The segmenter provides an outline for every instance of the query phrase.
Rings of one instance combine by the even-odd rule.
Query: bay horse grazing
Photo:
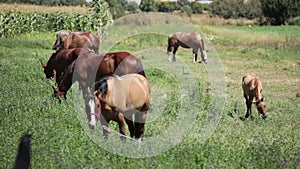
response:
[[[48,64],[41,63],[44,69],[44,72],[46,76],[46,78],[54,78],[54,77],[56,73],[56,83],[59,84],[62,77],[62,74],[67,67],[76,59],[77,59],[79,55],[85,56],[89,54],[90,52],[94,53],[93,51],[88,48],[74,48],[72,49],[61,49],[52,54],[47,63]]]
[[[199,33],[195,32],[188,33],[186,32],[177,32],[173,34],[170,34],[168,37],[168,45],[167,50],[168,56],[168,60],[171,61],[170,54],[171,53],[173,49],[173,61],[176,61],[176,57],[175,56],[177,51],[179,47],[180,46],[184,48],[192,48],[193,50],[194,62],[197,62],[198,50],[200,49],[202,61],[205,63],[207,63],[207,52],[204,48],[204,41],[201,37]]]
[[[83,47],[87,47],[93,50],[94,50],[95,54],[99,52],[99,47],[100,39],[98,35],[91,32],[85,31],[77,32],[73,32],[69,30],[61,30],[57,32],[56,33],[56,40],[53,46],[53,49],[57,51],[63,48],[66,49],[76,48]]]
[[[106,77],[97,82],[93,84],[92,90],[87,98],[91,113],[88,114],[89,123],[90,129],[95,129],[97,125],[97,119],[100,119],[101,125],[108,127],[108,123],[112,120],[117,122],[119,126],[119,131],[121,135],[121,140],[125,139],[125,120],[127,124],[132,138],[134,137],[138,140],[141,141],[142,134],[144,133],[144,125],[146,121],[147,117],[147,111],[149,110],[151,97],[150,95],[151,91],[149,83],[147,79],[143,76],[139,74],[128,74],[121,76],[117,76],[117,75]],[[104,138],[108,138],[108,134],[107,130],[103,129]],[[133,120],[133,115],[135,116],[134,121]]]
[[[267,117],[266,112],[266,106],[264,102],[264,99],[261,94],[262,90],[262,85],[260,80],[259,77],[252,73],[248,73],[244,75],[242,79],[242,85],[245,101],[246,99],[247,110],[247,114],[246,112],[245,118],[247,118],[250,116],[252,116],[252,108],[251,110],[252,103],[255,103],[260,117],[266,118]],[[255,97],[255,101],[253,101],[254,99]]]
[[[136,57],[127,52],[116,52],[114,53],[109,53],[97,55],[95,53],[94,55],[90,54],[89,57],[85,57],[81,56],[75,60],[72,64],[68,66],[60,83],[58,88],[53,87],[54,92],[53,96],[59,98],[66,98],[67,92],[71,86],[74,82],[78,81],[84,98],[89,94],[88,89],[94,82],[99,80],[105,76],[113,74],[119,75],[123,75],[133,73],[137,73],[142,75],[146,77],[141,61]]]

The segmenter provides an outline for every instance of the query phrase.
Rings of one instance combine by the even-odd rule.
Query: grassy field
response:
[[[53,52],[51,48],[55,40],[55,32],[42,33],[36,32],[30,34],[20,35],[12,39],[0,39],[0,59],[1,87],[2,93],[0,97],[0,134],[1,138],[0,147],[0,168],[12,168],[20,136],[27,131],[33,134],[32,147],[32,168],[300,168],[300,117],[299,106],[300,101],[295,94],[300,92],[300,54],[299,47],[300,43],[299,28],[286,26],[276,27],[237,27],[233,26],[219,27],[196,25],[196,29],[203,32],[206,36],[215,35],[211,42],[219,56],[225,73],[226,100],[221,119],[215,131],[203,142],[199,142],[200,130],[210,109],[212,94],[206,92],[211,82],[206,71],[212,62],[206,66],[192,63],[191,50],[179,48],[178,59],[184,63],[194,79],[190,84],[197,83],[194,97],[197,101],[195,124],[177,144],[169,149],[152,157],[132,158],[117,155],[98,146],[78,118],[81,116],[75,112],[72,97],[79,87],[75,85],[67,100],[60,103],[51,97],[52,91],[51,86],[54,82],[46,79],[39,61],[41,58],[45,63]],[[181,130],[181,125],[174,123],[181,113],[177,112],[184,106],[177,89],[175,76],[170,76],[176,69],[164,70],[163,67],[176,67],[178,63],[166,63],[166,37],[158,34],[142,34],[121,40],[110,49],[114,51],[126,50],[134,53],[146,63],[146,72],[156,95],[167,93],[162,100],[153,100],[153,110],[149,114],[150,123],[146,124],[145,138],[157,136],[171,126],[175,126],[170,133],[175,134]],[[257,118],[257,110],[253,107],[254,118],[244,121],[239,119],[245,115],[246,107],[242,94],[241,77],[248,71],[254,72],[261,78],[263,85],[263,95],[266,100],[268,118],[264,120]],[[162,65],[160,69],[151,68],[151,60],[148,56],[164,58],[157,62]],[[110,136],[110,141],[119,142],[118,138]],[[113,123],[112,128],[117,128]],[[100,130],[96,134],[101,134]],[[192,100],[191,105],[195,104]]]

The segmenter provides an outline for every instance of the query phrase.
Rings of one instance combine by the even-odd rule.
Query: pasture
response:
[[[230,26],[226,27],[195,25],[195,28],[207,35],[215,35],[211,42],[219,56],[225,73],[224,93],[226,94],[223,111],[218,124],[213,132],[203,141],[199,141],[201,128],[207,119],[213,97],[211,93],[214,88],[210,88],[211,81],[204,64],[192,63],[192,50],[179,48],[176,56],[187,68],[179,71],[176,69],[179,63],[168,63],[166,53],[167,37],[156,33],[144,34],[128,37],[108,47],[112,51],[128,51],[136,54],[146,65],[146,73],[156,95],[152,100],[153,110],[148,113],[150,122],[145,125],[145,137],[159,136],[166,128],[173,127],[169,134],[176,134],[183,127],[175,123],[180,109],[186,104],[198,106],[186,114],[195,113],[196,118],[191,127],[181,140],[169,149],[151,157],[135,158],[120,156],[99,146],[101,140],[95,141],[102,133],[100,127],[97,132],[89,133],[85,114],[76,113],[74,108],[83,106],[82,102],[74,105],[74,98],[80,100],[78,86],[74,85],[66,100],[59,104],[57,100],[53,99],[51,86],[55,82],[46,79],[39,60],[47,61],[53,51],[52,46],[55,40],[55,32],[36,32],[18,35],[14,38],[0,39],[0,72],[1,76],[0,115],[0,151],[0,168],[9,168],[13,165],[20,136],[27,131],[33,135],[31,168],[299,168],[300,164],[300,101],[295,94],[300,92],[300,43],[299,26],[263,27],[254,26],[250,28]],[[253,106],[253,119],[242,121],[239,117],[244,117],[246,110],[245,101],[242,94],[241,81],[242,76],[248,71],[252,71],[259,76],[262,82],[268,117],[264,120],[258,118],[257,111]],[[189,73],[196,91],[189,102],[180,99],[176,77],[169,72],[185,72]],[[119,138],[110,135],[109,141],[119,142]],[[160,63],[162,67],[151,67],[152,62]],[[124,34],[118,34],[111,34],[111,37],[118,37]],[[112,128],[117,130],[116,124],[112,124]],[[81,123],[80,118],[84,119],[85,123]],[[208,63],[211,57],[208,52]],[[128,31],[133,29],[129,26]]]

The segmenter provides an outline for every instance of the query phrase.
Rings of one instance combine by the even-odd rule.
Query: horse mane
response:
[[[93,90],[91,91],[99,91],[101,95],[102,98],[105,98],[107,94],[108,90],[108,86],[107,81],[110,77],[115,77],[113,76],[115,75],[112,74],[104,76],[101,80],[98,81],[93,84],[91,89]]]
[[[59,52],[61,50],[59,50],[53,53],[52,54],[47,63],[47,65],[51,65],[49,64],[54,62],[52,61],[54,61],[56,56]]]

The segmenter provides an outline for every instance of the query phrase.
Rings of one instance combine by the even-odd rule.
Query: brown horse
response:
[[[91,32],[83,32],[85,31],[77,32],[73,32],[69,30],[61,30],[56,33],[56,41],[53,47],[53,49],[57,51],[63,48],[66,49],[76,48],[83,47],[87,47],[93,50],[97,53],[99,52],[99,47],[100,39],[98,35]]]
[[[262,85],[260,80],[259,77],[252,73],[248,73],[244,75],[242,79],[242,85],[245,101],[246,99],[247,110],[247,114],[246,112],[245,118],[247,118],[250,116],[252,116],[252,108],[251,110],[252,103],[255,103],[260,117],[266,118],[266,106],[264,102],[264,100],[261,94],[262,90]],[[256,101],[252,101],[254,100],[254,97]]]
[[[130,132],[130,135],[133,139],[133,136],[141,142],[141,137],[144,131],[144,126],[147,116],[147,112],[150,107],[150,92],[151,94],[150,86],[148,80],[144,76],[137,74],[127,74],[120,77],[116,75],[114,76],[106,77],[95,83],[92,88],[91,94],[87,97],[87,101],[89,105],[91,114],[90,112],[88,115],[90,129],[95,129],[97,124],[97,119],[101,118],[100,119],[101,124],[107,127],[109,122],[112,120],[117,122],[119,126],[119,130],[121,135],[121,139],[125,139],[125,122],[125,120],[127,124]],[[103,133],[106,139],[109,133],[103,128]],[[134,122],[132,116],[135,115]]]
[[[171,61],[170,54],[171,53],[173,49],[173,61],[176,61],[176,57],[175,56],[177,51],[179,47],[180,46],[184,48],[193,48],[194,62],[197,62],[198,50],[200,49],[202,61],[205,63],[207,63],[207,52],[204,48],[204,41],[201,37],[199,33],[195,32],[190,33],[182,32],[177,32],[173,34],[171,34],[169,35],[168,40],[168,45],[167,50],[168,56],[168,60]]]
[[[88,89],[94,82],[99,80],[107,75],[114,74],[121,75],[133,73],[138,73],[146,77],[141,61],[136,57],[127,52],[117,52],[113,53],[110,53],[97,55],[95,54],[88,57],[83,57],[81,56],[70,65],[68,67],[64,73],[64,75],[57,89],[53,87],[54,91],[54,97],[61,98],[66,98],[67,92],[73,83],[77,81],[79,82],[79,85],[82,90],[83,95],[84,99],[88,94]]]
[[[76,59],[77,59],[79,55],[85,56],[89,54],[90,52],[94,53],[93,51],[88,48],[75,48],[71,49],[61,49],[52,54],[47,63],[48,64],[41,63],[44,69],[44,72],[46,76],[46,78],[54,78],[55,73],[56,75],[56,82],[59,86],[60,81],[62,77],[62,74],[67,67]]]

